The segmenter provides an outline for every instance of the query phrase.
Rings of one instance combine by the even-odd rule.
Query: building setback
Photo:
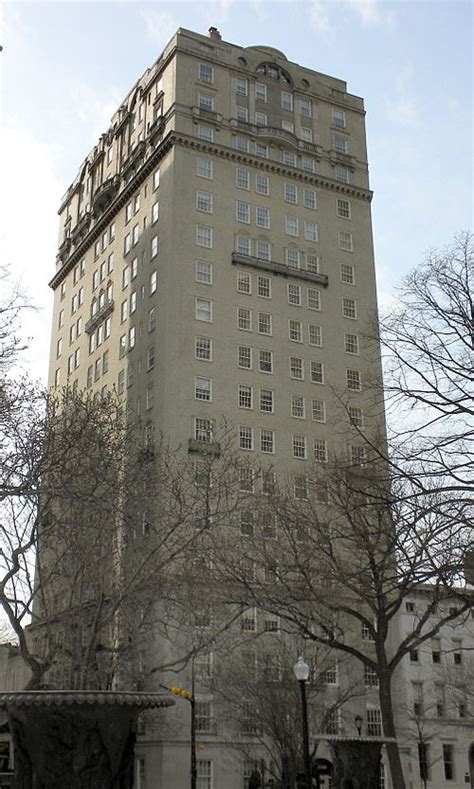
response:
[[[383,408],[368,383],[380,377],[379,346],[365,339],[377,310],[363,100],[346,91],[346,83],[288,61],[283,53],[265,45],[245,48],[224,42],[213,27],[207,37],[179,28],[154,65],[136,82],[62,200],[57,268],[51,283],[55,293],[49,384],[102,393],[115,391],[154,429],[191,454],[210,438],[224,416],[236,428],[235,448],[260,462],[270,461],[279,473],[304,478],[312,460],[323,462],[337,451],[360,462],[364,451],[357,429],[384,434]],[[187,782],[187,729],[166,747],[145,741],[138,762],[143,787],[145,771],[159,786],[180,789],[176,768]],[[243,772],[237,761],[218,758],[225,744],[216,742],[200,760],[200,789],[243,787]]]

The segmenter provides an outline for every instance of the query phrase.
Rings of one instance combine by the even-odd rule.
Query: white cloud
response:
[[[403,68],[398,70],[396,78],[392,89],[388,91],[389,96],[385,102],[387,118],[394,123],[404,126],[413,127],[418,125],[420,117],[420,99],[415,95],[414,82],[414,74],[413,69],[409,64]]]
[[[159,11],[152,7],[145,7],[141,9],[140,14],[145,24],[145,28],[148,35],[158,48],[163,48],[179,26],[174,16],[166,11]]]
[[[310,7],[310,20],[312,25],[319,30],[324,31],[330,30],[329,13],[328,14],[329,4],[323,0],[312,0]]]
[[[353,12],[365,26],[378,26],[392,23],[394,15],[383,6],[382,0],[312,0],[309,6],[309,11],[311,24],[319,30],[327,32],[337,25],[336,14],[342,10],[348,10]]]

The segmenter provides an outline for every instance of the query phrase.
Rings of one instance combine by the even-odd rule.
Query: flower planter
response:
[[[121,789],[131,789],[133,782],[134,749],[138,714],[145,709],[171,706],[175,700],[161,694],[149,693],[84,691],[25,691],[0,694],[0,706],[6,709],[14,746],[15,774],[13,785],[14,789]]]

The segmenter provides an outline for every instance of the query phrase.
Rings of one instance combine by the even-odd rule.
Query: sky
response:
[[[53,296],[47,285],[55,270],[60,200],[102,132],[108,128],[112,114],[139,77],[153,63],[178,26],[206,34],[211,25],[218,27],[224,40],[243,46],[268,45],[283,51],[289,60],[347,81],[348,92],[365,98],[370,185],[374,191],[373,222],[379,302],[383,309],[390,309],[396,284],[433,248],[443,248],[457,231],[472,228],[473,206],[472,147],[473,62],[473,4],[456,0],[423,2],[415,0],[205,0],[164,2],[124,0],[69,2],[22,2],[18,0],[0,6],[1,45],[0,124],[0,264],[7,264],[33,308],[24,314],[24,334],[31,339],[23,364],[34,376],[46,381]]]

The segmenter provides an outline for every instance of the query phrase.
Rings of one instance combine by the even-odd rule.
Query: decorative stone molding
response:
[[[286,278],[293,278],[306,280],[320,285],[324,287],[328,286],[328,275],[313,272],[288,266],[285,264],[274,261],[268,261],[255,257],[242,255],[234,252],[232,254],[232,265],[237,265],[255,268],[282,276]]]

